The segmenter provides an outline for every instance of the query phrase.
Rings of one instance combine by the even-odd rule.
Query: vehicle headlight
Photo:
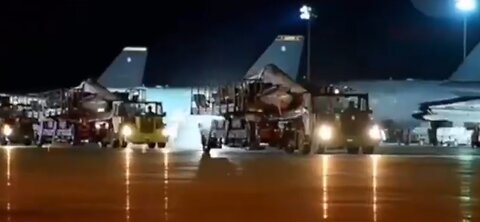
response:
[[[370,138],[376,140],[380,140],[382,138],[381,131],[380,127],[377,125],[375,125],[371,127],[368,132]]]
[[[124,126],[121,131],[121,133],[122,135],[127,137],[132,135],[132,129],[131,127],[127,125],[128,126]]]
[[[2,133],[6,136],[10,136],[12,134],[13,130],[9,125],[4,125],[2,129]]]
[[[95,128],[98,130],[103,129],[101,128],[108,129],[109,127],[109,126],[107,122],[96,122],[95,124]]]
[[[318,136],[319,136],[321,140],[327,141],[331,139],[333,136],[333,128],[330,126],[325,124],[320,127],[318,131]]]
[[[167,128],[163,128],[165,129],[162,129],[161,134],[166,137],[169,136],[169,130]]]

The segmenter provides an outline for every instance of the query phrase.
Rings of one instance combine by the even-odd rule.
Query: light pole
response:
[[[311,75],[311,20],[317,16],[313,13],[313,12],[311,7],[307,5],[303,5],[300,9],[300,18],[303,20],[307,20],[307,73],[306,77],[307,81],[310,81]]]
[[[463,57],[464,61],[467,55],[467,15],[476,9],[476,0],[455,0],[455,5],[457,9],[463,13]]]

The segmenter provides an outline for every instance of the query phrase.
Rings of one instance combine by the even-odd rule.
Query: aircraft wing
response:
[[[420,104],[419,110],[412,115],[414,118],[429,121],[440,121],[463,122],[480,122],[480,97],[475,97],[460,97],[444,100],[435,101],[427,102]]]
[[[450,99],[433,101],[425,102],[420,104],[419,108],[420,110],[424,110],[435,107],[439,108],[440,107],[461,108],[468,107],[468,104],[473,105],[478,103],[480,106],[480,97],[476,96],[469,96],[465,97],[458,97]]]

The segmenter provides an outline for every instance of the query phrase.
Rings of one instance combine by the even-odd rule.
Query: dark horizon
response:
[[[97,2],[89,0],[68,0],[58,4],[39,2],[27,3],[16,1],[9,2],[0,16],[5,40],[1,42],[0,91],[36,91],[52,88],[72,86],[89,77],[98,77],[124,46],[148,46],[149,50],[145,80],[147,85],[182,85],[203,84],[217,80],[230,81],[240,78],[256,59],[278,34],[305,34],[305,22],[298,18],[298,9],[303,2],[287,1],[257,1],[250,3],[233,1],[228,4],[219,1],[197,2],[171,2],[172,6],[160,5],[143,2]],[[431,17],[416,9],[409,0],[390,2],[371,0],[367,1],[342,0],[315,2],[311,4],[319,16],[313,24],[312,41],[312,79],[316,81],[326,80],[330,81],[352,79],[404,79],[408,78],[423,79],[446,79],[455,70],[462,60],[462,19],[458,17]],[[478,14],[473,14],[469,20],[469,49],[473,48],[479,40]]]

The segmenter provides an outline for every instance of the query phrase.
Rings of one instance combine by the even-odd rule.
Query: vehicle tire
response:
[[[246,146],[246,150],[252,151],[253,150],[260,150],[260,145],[255,139],[254,141],[250,141],[250,143]]]
[[[271,141],[273,142],[269,142],[268,145],[270,147],[275,148],[279,148],[278,142],[276,141]]]
[[[118,139],[114,139],[112,142],[112,148],[119,148],[120,146],[120,141]]]
[[[128,146],[128,142],[127,142],[123,140],[121,140],[120,143],[120,147],[122,148],[126,148]]]
[[[108,142],[101,142],[99,143],[101,148],[107,148],[108,146]]]
[[[148,144],[148,148],[153,149],[155,148],[156,144],[154,143],[148,143],[147,146]]]
[[[33,145],[32,144],[32,140],[30,139],[25,139],[24,141],[24,145],[27,146]]]
[[[374,152],[374,147],[372,146],[368,146],[366,147],[362,147],[363,154],[373,154]]]
[[[297,134],[296,142],[297,148],[298,149],[299,149],[303,155],[307,155],[310,154],[311,149],[309,143],[308,146],[305,142],[305,136],[303,132],[304,131],[302,131]]]
[[[158,148],[165,148],[166,147],[166,143],[164,142],[160,142],[158,143],[157,144]]]
[[[42,148],[44,143],[46,142],[42,140],[40,140],[37,144],[38,149],[39,148]]]
[[[294,152],[295,148],[291,146],[288,146],[284,148],[285,152],[289,154],[295,153]]]
[[[322,146],[318,146],[317,151],[316,149],[316,154],[324,154],[326,150],[326,147]]]
[[[302,148],[302,153],[303,155],[307,155],[310,154],[311,150],[310,146],[304,145]]]
[[[350,154],[358,154],[359,152],[359,147],[347,147],[347,153]]]
[[[209,153],[211,148],[208,144],[204,146],[202,146],[202,149],[204,153]]]

